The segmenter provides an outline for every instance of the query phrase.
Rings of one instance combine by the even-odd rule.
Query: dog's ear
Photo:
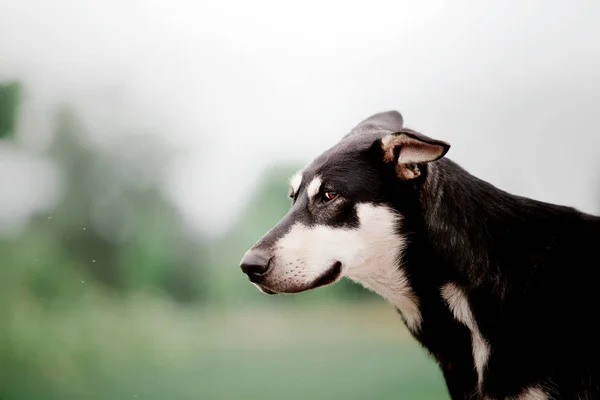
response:
[[[399,176],[408,179],[415,178],[420,175],[419,165],[435,161],[441,158],[447,153],[450,148],[448,143],[430,138],[417,132],[407,129],[387,135],[381,139],[384,162],[396,162],[396,170]]]
[[[401,114],[397,111],[392,110],[375,114],[366,119],[361,122],[356,126],[355,130],[362,128],[366,126],[371,126],[386,130],[395,132],[403,130],[403,118]]]

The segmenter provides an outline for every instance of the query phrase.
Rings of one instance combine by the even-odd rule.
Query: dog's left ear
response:
[[[441,158],[447,153],[451,145],[445,142],[433,139],[412,130],[404,129],[402,131],[390,134],[381,139],[384,162],[396,162],[396,170],[399,176],[406,179],[412,179],[418,177],[420,173],[419,165],[435,161]]]

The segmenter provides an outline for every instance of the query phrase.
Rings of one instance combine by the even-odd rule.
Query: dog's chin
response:
[[[276,285],[278,284],[268,285],[264,283],[256,284],[254,285],[262,292],[268,294],[273,294],[284,293],[289,294],[298,293],[318,288],[322,286],[326,286],[334,283],[340,279],[342,275],[342,264],[339,262],[335,262],[331,267],[315,280],[307,284],[302,284],[298,283],[296,284],[287,282],[283,285]]]

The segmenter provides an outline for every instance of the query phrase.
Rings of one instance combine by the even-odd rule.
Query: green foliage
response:
[[[127,171],[112,168],[119,160],[85,146],[83,129],[78,125],[75,115],[64,109],[57,118],[56,139],[48,152],[62,168],[66,179],[66,190],[62,201],[50,214],[36,216],[16,242],[0,242],[6,248],[0,255],[0,263],[5,267],[2,272],[4,282],[11,282],[15,288],[21,285],[44,302],[69,300],[80,291],[71,289],[75,283],[83,281],[104,286],[118,293],[130,293],[149,286],[165,292],[178,301],[195,301],[202,297],[200,286],[202,267],[202,246],[192,243],[182,234],[177,214],[155,187],[137,188],[129,182],[123,182],[123,173]],[[100,229],[103,224],[109,226],[109,231]]]
[[[15,131],[20,91],[20,85],[16,83],[9,84],[0,84],[0,139],[12,136]]]

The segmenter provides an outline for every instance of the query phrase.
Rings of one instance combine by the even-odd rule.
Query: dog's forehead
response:
[[[375,142],[391,132],[383,129],[370,126],[364,127],[363,125],[359,130],[355,129],[343,138],[334,146],[326,150],[301,171],[296,176],[296,182],[301,181],[301,185],[297,185],[296,189],[306,187],[313,181],[318,178],[321,182],[333,179],[342,179],[349,174],[356,179],[360,173],[365,171],[365,162],[362,156]]]
[[[335,145],[322,153],[305,169],[306,177],[310,176],[311,173],[315,174],[331,168],[342,167],[347,167],[358,160],[362,154],[370,148],[375,142],[383,137],[388,131],[368,127],[356,131],[356,130],[347,135]]]

